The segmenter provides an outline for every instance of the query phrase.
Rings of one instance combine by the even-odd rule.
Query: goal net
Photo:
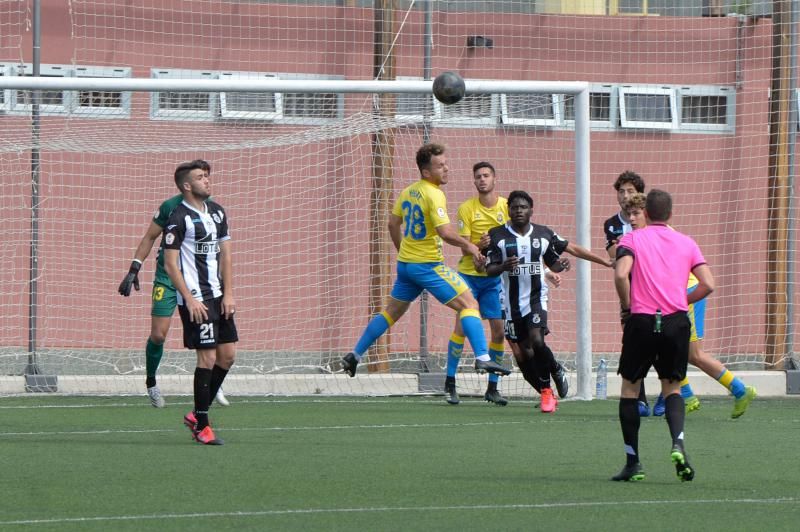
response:
[[[24,89],[0,88],[0,179],[6,227],[0,276],[0,393],[23,393],[26,372],[56,376],[59,393],[142,393],[155,248],[140,273],[142,290],[125,299],[115,292],[158,204],[177,192],[171,177],[178,163],[199,158],[210,161],[213,196],[229,213],[233,238],[237,323],[240,333],[237,362],[225,386],[229,394],[407,394],[440,391],[454,314],[433,299],[416,303],[371,352],[353,380],[337,367],[392,287],[395,253],[384,224],[395,195],[419,176],[414,160],[415,149],[429,140],[447,145],[451,180],[445,187],[452,221],[461,202],[474,195],[471,165],[484,160],[495,165],[501,194],[520,188],[534,196],[534,219],[574,242],[582,229],[575,219],[582,200],[590,206],[586,247],[604,255],[603,221],[619,210],[612,184],[624,169],[639,172],[648,184],[674,193],[675,227],[697,239],[716,275],[717,289],[708,302],[705,348],[734,370],[784,368],[793,362],[797,295],[790,252],[797,243],[792,197],[779,189],[788,182],[770,170],[769,106],[771,21],[763,18],[701,18],[676,12],[648,18],[537,13],[530,2],[395,2],[383,13],[371,2],[176,2],[72,2],[66,7],[47,6],[42,13],[41,77],[69,80],[108,78],[103,88],[49,88],[40,92],[38,128],[32,128],[33,93]],[[563,275],[563,285],[551,291],[548,344],[570,372],[573,387],[605,357],[615,369],[621,335],[611,270],[583,265],[591,282],[590,305],[578,303],[579,267]],[[459,104],[443,107],[428,93],[309,92],[294,85],[269,91],[187,88],[182,81],[330,83],[384,79],[415,81],[445,70],[457,70],[471,83],[508,81],[507,89],[470,94]],[[0,82],[33,74],[30,40],[31,1],[4,2],[0,14]],[[592,146],[590,191],[583,197],[576,188],[575,96],[556,89],[518,94],[510,81],[588,82]],[[158,378],[165,394],[190,394],[195,356],[182,347],[180,319],[174,316]],[[458,380],[461,393],[483,393],[485,378],[470,371],[473,359],[467,346]],[[516,372],[500,383],[504,395],[528,397],[531,389]],[[137,90],[123,84],[135,80],[174,81],[173,88]],[[590,361],[578,373],[582,334],[589,331]],[[445,245],[446,262],[455,267],[458,251]]]

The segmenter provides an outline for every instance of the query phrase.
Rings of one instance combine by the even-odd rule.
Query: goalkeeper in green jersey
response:
[[[165,403],[156,379],[156,373],[163,355],[163,348],[171,323],[171,319],[177,304],[176,291],[164,267],[163,240],[159,247],[152,293],[151,328],[145,351],[147,393],[152,405],[157,408],[165,407]],[[134,254],[134,258],[128,271],[117,291],[124,297],[130,296],[132,288],[139,292],[140,286],[138,274],[144,261],[149,254],[157,238],[161,235],[171,213],[182,200],[182,195],[178,194],[168,199],[161,204],[152,219]],[[221,388],[216,396],[217,402],[224,407],[230,405]],[[196,161],[209,176],[211,172],[210,164],[202,160]]]

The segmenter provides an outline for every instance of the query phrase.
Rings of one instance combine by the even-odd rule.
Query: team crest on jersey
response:
[[[212,219],[218,224],[222,222],[223,214],[222,212],[218,213],[216,212],[212,214]]]
[[[533,239],[532,242],[532,247],[535,249],[539,249],[540,247],[540,243],[538,239]]]
[[[538,313],[534,313],[532,317],[532,323],[537,324],[541,322],[541,318]]]
[[[502,212],[501,212],[497,214],[497,220],[500,224],[504,223],[504,217]]]
[[[175,237],[173,233],[167,233],[165,237],[165,241],[167,245],[170,245],[174,243]]]

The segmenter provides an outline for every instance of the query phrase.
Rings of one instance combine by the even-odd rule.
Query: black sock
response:
[[[645,403],[643,404],[648,404],[647,396],[646,395],[645,384],[644,377],[641,381],[641,385],[640,387],[638,401]]]
[[[155,375],[151,376],[147,376],[146,379],[146,388],[150,388],[156,385],[157,381]]]
[[[197,419],[197,430],[201,430],[209,425],[208,418],[208,412],[210,405],[210,383],[212,375],[212,370],[210,369],[196,367],[194,375],[194,391],[195,415]]]
[[[455,387],[456,383],[456,378],[453,376],[446,376],[445,385],[445,387],[449,388],[450,387]]]
[[[497,382],[489,381],[488,384],[487,388],[487,392],[497,392]]]
[[[621,398],[619,402],[619,416],[623,439],[626,449],[626,457],[628,465],[633,465],[639,461],[638,454],[638,434],[640,426],[640,417],[638,407],[638,400],[629,398]]]
[[[229,370],[224,369],[219,366],[215,364],[212,369],[211,376],[209,391],[210,398],[209,405],[212,403],[223,382]]]
[[[522,373],[525,380],[539,393],[541,393],[540,381],[534,365],[532,359],[526,359],[522,361],[518,361],[518,365]]]
[[[665,416],[670,432],[673,444],[679,443],[683,446],[683,436],[685,417],[685,405],[683,397],[678,393],[674,393],[665,398]]]

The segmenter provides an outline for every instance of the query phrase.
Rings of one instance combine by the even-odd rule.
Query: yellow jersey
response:
[[[508,214],[507,199],[500,196],[493,207],[485,207],[477,196],[462,203],[458,210],[458,231],[460,235],[477,245],[482,235],[486,233],[491,229],[505,224],[508,220]],[[478,272],[475,267],[471,256],[462,256],[458,265],[458,271],[467,275],[480,276],[486,276],[486,272]]]
[[[392,214],[401,217],[403,221],[403,234],[398,256],[398,261],[410,263],[420,263],[443,262],[442,240],[436,231],[437,227],[450,223],[446,207],[446,198],[444,192],[436,185],[424,179],[420,179],[403,190],[395,202]]]

